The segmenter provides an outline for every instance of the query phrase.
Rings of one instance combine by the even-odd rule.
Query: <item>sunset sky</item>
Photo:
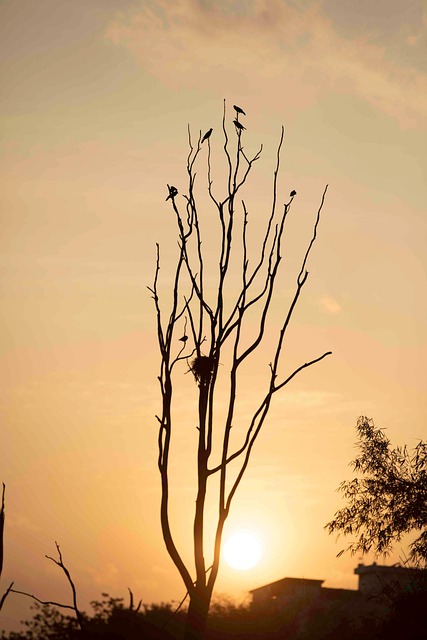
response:
[[[43,599],[71,602],[64,576],[44,555],[54,555],[56,539],[77,586],[82,609],[103,592],[127,598],[127,587],[146,603],[182,599],[186,590],[165,550],[159,524],[160,485],[157,468],[158,359],[153,302],[146,287],[153,282],[156,241],[163,247],[162,287],[167,290],[171,263],[167,253],[177,244],[166,184],[186,190],[187,123],[196,137],[213,126],[212,153],[220,160],[223,99],[229,107],[229,135],[235,138],[232,104],[245,108],[244,150],[253,155],[264,144],[262,159],[253,167],[249,205],[255,236],[268,215],[276,151],[282,123],[286,129],[278,192],[280,207],[296,188],[284,253],[285,273],[278,287],[268,337],[276,333],[297,273],[295,259],[309,237],[325,184],[330,184],[318,237],[308,267],[311,274],[295,316],[283,360],[282,374],[330,349],[334,354],[298,376],[276,397],[228,521],[226,535],[239,528],[254,530],[261,543],[261,561],[247,572],[221,567],[216,593],[243,599],[248,590],[287,576],[325,579],[325,586],[355,588],[358,557],[335,557],[347,542],[328,536],[323,527],[343,503],[335,488],[352,474],[356,418],[366,414],[397,444],[412,446],[427,435],[426,375],[427,259],[427,8],[424,0],[75,0],[4,0],[0,1],[1,94],[1,255],[2,277],[0,482],[6,482],[5,560],[0,595],[10,583]],[[194,459],[189,455],[198,433],[177,420],[174,435],[172,525],[185,558],[191,561],[191,520],[194,503]],[[255,398],[268,374],[272,343],[267,339],[242,395]],[[0,629],[17,629],[32,602],[11,594],[3,608]],[[184,412],[196,385],[183,374],[176,407]],[[202,158],[197,174],[201,191],[207,180]],[[402,544],[386,562],[397,562],[406,549]]]

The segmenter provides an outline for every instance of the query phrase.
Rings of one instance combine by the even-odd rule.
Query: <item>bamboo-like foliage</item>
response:
[[[307,262],[315,240],[327,189],[323,193],[314,224],[312,236],[302,257],[291,302],[282,319],[266,378],[265,388],[260,394],[258,404],[246,427],[240,446],[232,450],[230,438],[236,407],[238,376],[244,363],[248,363],[265,337],[267,320],[279,271],[287,219],[296,193],[292,192],[289,200],[279,212],[277,197],[280,156],[284,139],[284,130],[282,126],[273,179],[271,208],[256,254],[249,250],[248,229],[250,222],[247,206],[241,194],[255,163],[261,155],[262,146],[254,156],[248,157],[243,146],[244,128],[234,123],[235,142],[229,137],[225,104],[222,122],[223,150],[227,173],[224,198],[220,198],[214,190],[210,132],[193,144],[189,130],[189,152],[187,160],[188,192],[180,198],[177,188],[168,185],[170,205],[177,224],[178,244],[177,262],[171,281],[171,303],[167,314],[163,309],[159,294],[160,250],[158,245],[153,285],[148,289],[152,292],[157,319],[157,335],[160,352],[160,372],[158,377],[162,400],[162,411],[158,417],[158,464],[161,480],[161,526],[166,547],[184,582],[190,597],[187,638],[198,638],[202,636],[213,588],[218,574],[222,534],[232,501],[245,472],[256,440],[268,414],[273,396],[302,370],[318,362],[332,352],[327,352],[299,366],[283,379],[279,378],[278,370],[285,337],[302,290],[308,279]],[[172,407],[173,390],[179,382],[182,369],[176,366],[185,360],[198,388],[197,449],[197,489],[193,528],[195,576],[184,562],[175,542],[169,519],[169,461],[174,422]],[[202,206],[196,196],[196,165],[206,157],[207,193],[216,217],[220,247],[211,273],[212,259],[207,259],[203,250],[209,241],[202,233]],[[207,566],[204,544],[205,509],[208,482],[219,475],[218,510],[214,547],[210,552],[211,564]],[[228,378],[225,418],[220,425],[215,418],[215,406],[218,399],[218,379]],[[219,459],[213,459],[213,438],[223,438]],[[225,372],[220,358],[226,353],[231,363]],[[249,341],[246,330],[250,313],[253,333]],[[217,283],[214,295],[207,286],[208,279]],[[237,466],[237,473],[229,478],[230,462]],[[240,282],[239,289],[230,303],[236,280]],[[253,313],[257,312],[256,328],[253,332]]]
[[[395,544],[400,541],[405,534],[419,532],[418,536],[409,545],[409,562],[427,569],[427,442],[420,440],[411,453],[406,446],[393,448],[383,430],[375,428],[374,422],[366,416],[360,416],[357,423],[358,440],[357,444],[358,456],[350,463],[358,477],[341,483],[338,489],[346,500],[347,505],[335,513],[334,518],[325,527],[330,534],[335,533],[355,537],[347,548],[340,551],[338,555],[342,555],[346,551],[365,554],[372,550],[380,555],[389,553]]]

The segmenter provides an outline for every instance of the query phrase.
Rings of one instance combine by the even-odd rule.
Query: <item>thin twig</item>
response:
[[[6,599],[9,594],[9,593],[13,591],[12,587],[13,587],[14,582],[11,582],[11,583],[4,594],[3,595],[0,600],[0,612]]]
[[[316,239],[317,235],[317,228],[320,221],[321,212],[323,207],[328,187],[328,185],[326,185],[322,196],[320,205],[318,209],[316,221],[314,227],[313,235],[304,257],[300,272],[297,279],[298,284],[300,283],[300,279],[304,277],[303,274],[305,270],[306,265],[311,249]]]
[[[322,355],[300,366],[289,376],[280,384],[274,386],[273,393],[281,389],[301,371],[306,368],[320,361],[326,357],[332,354],[332,351],[328,351]]]
[[[54,601],[43,601],[35,596],[35,595],[22,591],[14,589],[10,589],[11,592],[26,596],[31,598],[39,603],[43,605],[48,605],[57,606],[62,608],[69,609],[75,611],[74,606],[72,605],[68,605]]]
[[[128,589],[130,597],[129,610],[134,613],[136,614],[140,609],[142,603],[142,599],[140,599],[138,604],[136,608],[134,606],[134,599],[132,590],[128,587]]]
[[[3,565],[4,549],[4,534],[5,512],[5,489],[6,487],[4,481],[2,484],[2,498],[0,514],[0,575],[1,577]]]

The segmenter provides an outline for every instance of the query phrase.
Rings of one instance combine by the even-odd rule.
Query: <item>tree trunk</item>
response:
[[[196,587],[190,597],[189,607],[187,615],[185,632],[184,636],[184,640],[204,640],[210,601],[209,591],[204,586],[202,590]]]

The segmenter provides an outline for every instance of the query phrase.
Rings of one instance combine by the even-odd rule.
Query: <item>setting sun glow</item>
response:
[[[239,570],[248,570],[255,566],[259,561],[261,554],[260,542],[258,536],[252,531],[244,529],[235,532],[229,536],[224,545],[224,557],[227,563],[233,568]]]

